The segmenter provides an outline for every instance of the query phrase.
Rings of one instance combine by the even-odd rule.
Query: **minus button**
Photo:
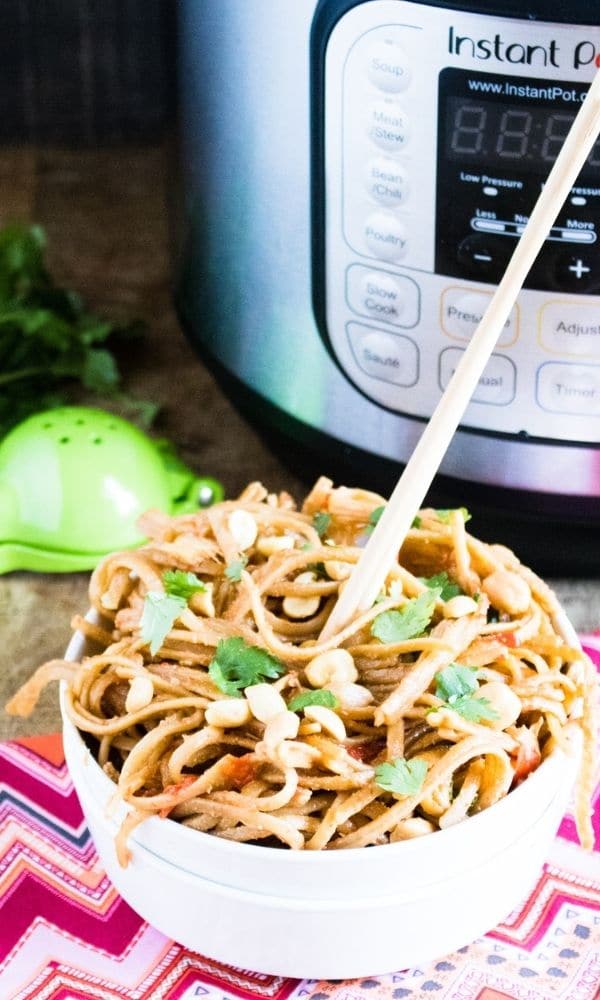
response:
[[[483,194],[493,197],[498,195],[498,188],[491,186],[484,186],[483,189]]]

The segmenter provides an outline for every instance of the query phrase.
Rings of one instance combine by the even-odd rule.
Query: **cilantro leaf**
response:
[[[398,758],[393,761],[380,764],[375,769],[375,781],[383,790],[408,797],[419,792],[424,782],[427,771],[427,762],[419,758],[409,760]]]
[[[439,520],[445,523],[449,523],[451,515],[454,513],[454,509],[436,509],[435,512]],[[458,509],[462,515],[465,523],[469,521],[472,516],[466,507],[461,507],[456,509]]]
[[[166,592],[171,596],[180,597],[186,601],[197,592],[206,592],[206,585],[192,572],[185,572],[181,570],[168,570],[164,572],[162,577]]]
[[[40,227],[15,224],[0,229],[0,437],[18,422],[35,412],[67,403],[73,386],[77,382],[90,393],[101,394],[117,401],[120,376],[112,346],[117,339],[124,340],[131,332],[134,325],[122,326],[101,319],[88,312],[82,299],[72,291],[56,286],[45,265],[44,258],[46,243],[44,232]]]
[[[150,644],[150,651],[153,656],[159,650],[177,618],[186,607],[188,603],[182,597],[154,592],[148,592],[145,598],[141,619],[141,637],[145,643]]]
[[[325,512],[317,512],[313,517],[312,523],[320,538],[323,539],[327,532],[331,522],[331,515]]]
[[[288,703],[288,710],[294,712],[302,711],[306,707],[312,705],[317,705],[329,708],[334,709],[338,706],[338,700],[332,692],[327,690],[314,690],[304,692],[297,695]]]
[[[415,516],[412,522],[411,527],[417,529],[421,528],[422,524],[422,520],[420,516],[418,515],[416,516]]]
[[[378,523],[385,509],[384,504],[374,509],[369,516],[368,523],[365,530],[367,534],[371,534]]]
[[[498,714],[487,699],[473,697],[479,686],[477,678],[477,668],[455,664],[451,664],[435,675],[436,687],[435,693],[438,698],[468,721],[478,722],[483,719],[492,720],[498,718]]]
[[[429,589],[417,597],[409,601],[399,610],[390,610],[383,612],[374,619],[371,628],[372,635],[386,643],[395,643],[422,635],[432,619],[436,602],[440,594],[439,589]]]
[[[477,668],[455,664],[451,664],[435,675],[436,687],[435,693],[437,697],[450,704],[460,697],[471,694],[478,689]]]
[[[242,573],[248,562],[248,558],[245,556],[241,556],[237,559],[228,564],[225,570],[225,576],[231,581],[236,583],[241,581]]]
[[[215,684],[223,693],[234,696],[240,696],[243,689],[268,679],[275,679],[286,672],[285,665],[265,650],[248,644],[239,636],[220,640],[214,657],[209,666],[209,675]]]
[[[440,589],[440,596],[443,601],[447,601],[454,597],[464,593],[461,587],[449,579],[447,572],[443,571],[428,578],[419,578],[429,589]]]
[[[499,719],[498,713],[492,706],[488,699],[482,698],[474,698],[468,695],[465,695],[456,699],[450,706],[455,711],[468,721],[479,722],[484,719],[489,720]]]

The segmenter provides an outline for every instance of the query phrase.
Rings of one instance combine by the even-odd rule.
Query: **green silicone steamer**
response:
[[[19,569],[50,572],[65,572],[92,569],[107,552],[137,546],[145,540],[136,526],[137,517],[152,507],[173,515],[191,512],[223,498],[222,486],[212,478],[199,478],[176,457],[168,443],[154,441],[124,419],[102,410],[73,406],[53,409],[34,415],[15,427],[0,444],[0,574]]]

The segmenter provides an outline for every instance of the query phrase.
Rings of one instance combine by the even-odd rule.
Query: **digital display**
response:
[[[475,166],[500,169],[527,165],[529,170],[547,173],[557,157],[576,114],[575,110],[559,109],[536,105],[522,106],[461,97],[449,97],[446,109],[446,157],[467,167]],[[600,168],[600,138],[595,144],[586,162],[582,176]]]

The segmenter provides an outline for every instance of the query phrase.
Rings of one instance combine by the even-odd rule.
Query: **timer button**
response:
[[[399,219],[390,212],[373,212],[368,218],[365,225],[364,235],[366,244],[370,252],[375,256],[383,260],[394,261],[404,257],[408,249],[408,241],[405,227]]]
[[[555,274],[557,282],[561,288],[574,291],[583,291],[588,289],[595,283],[594,266],[597,262],[592,255],[584,251],[573,254],[564,254],[557,258],[555,269]]]
[[[496,277],[500,277],[508,261],[511,250],[514,244],[501,237],[496,239],[492,237],[481,235],[470,235],[461,242],[458,249],[458,260],[468,275],[481,280],[492,280]]]
[[[367,72],[370,80],[377,88],[387,93],[397,93],[405,90],[410,84],[411,74],[406,55],[400,47],[392,42],[383,41],[375,44],[370,48],[367,58]]]
[[[538,406],[551,412],[585,416],[600,416],[600,366],[588,365],[562,364],[549,362],[542,365],[538,370],[536,391]]]
[[[380,148],[390,152],[402,152],[406,145],[409,137],[408,117],[402,108],[393,100],[388,99],[374,102],[369,108],[367,115],[367,133],[372,142]]]
[[[405,170],[393,160],[381,157],[372,159],[368,162],[365,176],[366,186],[371,197],[382,205],[394,206],[403,204],[407,197],[409,188]]]

